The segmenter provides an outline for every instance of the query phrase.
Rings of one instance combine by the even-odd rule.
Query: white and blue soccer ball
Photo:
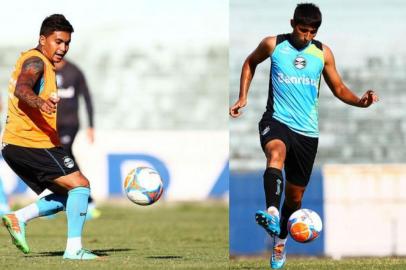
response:
[[[124,190],[129,200],[136,204],[145,206],[146,205],[150,205],[157,201],[161,196],[163,192],[163,185],[162,180],[160,176],[157,171],[151,168],[147,167],[138,167],[130,171],[126,177],[124,183]]]
[[[322,221],[319,215],[315,211],[308,209],[299,209],[293,213],[290,217],[288,221],[288,230],[291,237],[296,241],[302,243],[307,243],[312,241],[316,239],[320,234],[322,230]]]

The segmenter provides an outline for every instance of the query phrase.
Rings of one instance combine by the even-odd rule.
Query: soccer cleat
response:
[[[100,257],[88,250],[82,248],[76,252],[70,253],[66,251],[65,252],[63,256],[63,259],[80,260],[90,260],[99,259]]]
[[[30,250],[25,238],[25,224],[24,222],[20,222],[15,215],[16,214],[7,214],[2,217],[2,219],[3,223],[9,232],[12,239],[12,243],[25,254],[28,254]]]
[[[279,217],[275,215],[272,215],[264,211],[260,210],[258,210],[255,215],[256,222],[266,230],[270,236],[278,235],[280,234],[280,230]]]
[[[285,263],[286,259],[286,245],[283,243],[277,243],[274,238],[274,243],[272,253],[270,264],[272,269],[279,269],[283,267]]]

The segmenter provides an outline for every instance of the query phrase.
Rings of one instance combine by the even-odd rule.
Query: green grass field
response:
[[[391,258],[387,257],[379,258],[352,258],[337,260],[326,258],[288,258],[287,263],[283,269],[290,270],[310,270],[308,269],[317,270],[387,270],[391,269],[402,270],[406,269],[406,258]],[[239,258],[230,260],[230,269],[248,269],[252,270],[259,269],[270,269],[269,264],[269,258],[265,257],[256,257],[254,258]]]
[[[51,220],[41,219],[32,220],[27,227],[27,239],[32,252],[26,256],[22,253],[12,244],[7,230],[2,226],[0,233],[0,261],[1,269],[157,269],[228,269],[229,265],[228,240],[228,206],[223,202],[195,203],[179,203],[173,204],[160,202],[156,205],[145,207],[138,206],[127,203],[123,206],[101,206],[102,214],[100,218],[87,222],[84,229],[83,242],[84,247],[104,256],[104,261],[64,261],[62,257],[66,242],[66,219],[63,213],[58,214],[56,218]]]

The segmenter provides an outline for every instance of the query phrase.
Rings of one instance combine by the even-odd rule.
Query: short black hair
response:
[[[42,23],[40,31],[40,35],[44,35],[46,37],[52,34],[53,32],[58,31],[68,32],[70,33],[74,32],[74,30],[72,26],[68,20],[61,14],[54,14],[45,18],[43,22]]]
[[[301,24],[312,27],[319,28],[322,22],[322,15],[318,6],[312,3],[299,3],[294,11],[294,15],[293,20],[295,24]]]

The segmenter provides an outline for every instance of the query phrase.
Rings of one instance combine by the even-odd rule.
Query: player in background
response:
[[[87,137],[89,143],[94,143],[94,118],[92,100],[84,74],[75,64],[63,58],[63,60],[55,64],[56,70],[56,76],[58,91],[58,96],[60,100],[58,104],[57,127],[61,144],[64,149],[73,159],[76,164],[76,160],[72,151],[72,146],[79,128],[80,123],[79,118],[79,100],[80,96],[83,96],[85,102],[88,121]],[[90,196],[88,209],[86,217],[88,219],[98,218],[102,213],[95,207],[94,199]]]
[[[2,153],[4,159],[17,175],[38,195],[47,189],[53,192],[31,204],[12,213],[3,216],[2,221],[9,232],[13,243],[24,253],[29,253],[30,250],[25,237],[25,231],[26,223],[36,217],[54,214],[62,210],[66,210],[67,220],[67,243],[63,259],[84,260],[97,259],[98,256],[87,250],[82,248],[81,238],[87,210],[90,191],[89,181],[82,175],[72,158],[61,148],[56,127],[56,111],[58,102],[55,70],[54,63],[60,62],[68,51],[71,40],[71,33],[75,30],[62,14],[54,14],[44,19],[42,23],[37,47],[22,53],[16,63],[15,69],[9,82],[8,105],[7,119],[2,140],[3,144]]]
[[[266,157],[266,169],[263,177],[266,202],[266,211],[256,211],[255,216],[257,223],[263,227],[273,239],[273,249],[270,263],[272,268],[282,268],[286,260],[287,220],[293,212],[300,208],[304,192],[309,181],[317,150],[319,133],[318,126],[318,102],[321,74],[336,98],[350,105],[364,108],[379,100],[377,96],[371,89],[367,91],[360,98],[345,85],[336,70],[334,57],[332,52],[328,46],[314,39],[322,21],[322,16],[318,7],[312,3],[297,4],[291,24],[293,31],[288,34],[267,37],[263,39],[259,45],[247,58],[243,64],[240,81],[239,99],[228,111],[233,118],[241,116],[241,109],[246,106],[248,90],[258,64],[269,58],[271,62],[271,69],[268,98],[266,110],[259,124],[259,132],[261,145]],[[281,197],[285,190],[285,199],[279,213]],[[283,180],[282,169],[285,170],[286,181]]]

